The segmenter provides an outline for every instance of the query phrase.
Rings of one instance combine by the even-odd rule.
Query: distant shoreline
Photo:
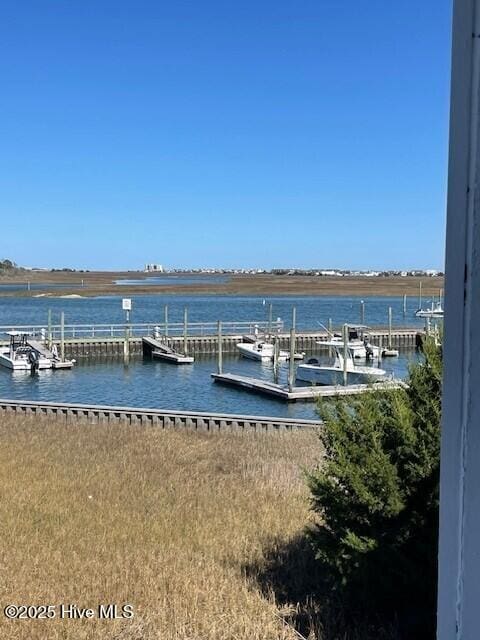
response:
[[[202,282],[197,284],[182,284],[178,282],[179,276],[192,277],[199,274],[146,274],[142,272],[45,272],[28,272],[0,278],[0,285],[26,285],[23,289],[9,290],[0,286],[0,297],[60,297],[73,296],[88,297],[116,295],[126,297],[138,295],[231,295],[346,296],[418,296],[420,281],[422,285],[422,293],[425,298],[439,295],[444,286],[444,277],[390,276],[367,277],[363,276],[320,276],[255,274],[229,275],[226,282],[213,281],[216,276],[212,274],[212,283],[206,282],[208,275],[202,274]],[[114,285],[115,280],[145,278],[146,283],[141,285]],[[175,279],[175,283],[157,285],[147,283],[149,278],[158,276]],[[28,281],[32,288],[28,290]]]

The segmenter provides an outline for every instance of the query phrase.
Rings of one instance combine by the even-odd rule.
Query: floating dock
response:
[[[166,344],[157,339],[148,336],[142,338],[143,354],[175,364],[190,364],[194,362],[194,357],[176,352]]]
[[[356,395],[371,391],[405,388],[405,383],[398,380],[376,383],[372,385],[366,384],[360,384],[344,386],[309,386],[293,387],[290,391],[288,387],[264,380],[230,373],[212,374],[213,380],[218,383],[232,386],[250,391],[256,393],[276,398],[287,402],[306,401],[314,401],[319,398],[338,396]]]

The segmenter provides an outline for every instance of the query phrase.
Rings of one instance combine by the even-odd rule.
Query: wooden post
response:
[[[378,360],[379,364],[382,358],[383,346],[383,339],[382,335],[379,336],[378,355]]]
[[[29,280],[27,283],[27,290],[30,291],[31,289],[31,285]]]
[[[403,299],[403,314],[405,317],[407,310],[407,298],[406,294],[404,294]]]
[[[333,335],[333,325],[332,320],[333,319],[329,318],[328,323],[328,331],[330,335],[329,334],[328,338],[330,341]],[[328,352],[329,358],[331,358],[333,354],[332,348],[330,345],[328,348]]]
[[[272,303],[269,303],[269,307],[268,324],[268,332],[270,336],[272,332],[272,327],[273,311],[273,307]]]
[[[279,352],[280,350],[279,339],[278,335],[275,335],[274,340],[274,358],[273,362],[274,370],[274,381],[277,385],[278,384],[279,376]]]
[[[184,329],[183,334],[184,350],[184,355],[187,355],[188,351],[188,344],[187,340],[188,330],[188,311],[186,306],[184,309]]]
[[[343,328],[343,383],[345,387],[348,383],[348,370],[347,366],[348,352],[348,325],[344,323]]]
[[[288,385],[289,391],[292,391],[295,381],[295,341],[296,319],[296,309],[297,308],[293,307],[292,312],[292,326],[290,332],[290,347],[289,364]]]
[[[47,344],[49,349],[51,349],[52,345],[52,314],[51,309],[48,309],[48,323],[47,340]]]
[[[388,309],[388,348],[391,349],[392,347],[392,309],[391,305]]]
[[[218,321],[217,325],[218,331],[218,374],[222,374],[223,370],[222,351],[222,322]]]
[[[421,309],[422,307],[422,283],[420,280],[419,285],[419,297],[418,308]]]
[[[62,363],[65,359],[65,346],[64,325],[64,313],[62,310],[60,320],[60,331],[61,335],[60,336],[61,340],[60,345],[60,355]]]
[[[360,324],[363,325],[365,324],[365,305],[364,300],[361,300],[360,303]]]
[[[164,309],[164,333],[166,341],[168,341],[168,306],[169,305],[165,304]]]
[[[127,309],[126,312],[125,335],[124,344],[124,364],[128,364],[130,352],[129,335],[129,312]]]

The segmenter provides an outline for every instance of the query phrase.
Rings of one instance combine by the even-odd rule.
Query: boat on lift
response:
[[[32,347],[28,342],[29,334],[16,331],[5,332],[10,338],[8,346],[0,347],[0,365],[15,371],[31,371],[47,369],[51,369],[53,365],[52,360]]]
[[[321,344],[333,348],[335,355],[335,360],[333,365],[322,365],[315,359],[311,359],[308,363],[302,364],[297,367],[296,378],[300,381],[321,385],[344,385],[346,375],[346,384],[366,384],[384,381],[388,373],[383,369],[375,367],[358,365],[355,363],[353,354],[348,341],[346,350],[343,343],[336,339]]]

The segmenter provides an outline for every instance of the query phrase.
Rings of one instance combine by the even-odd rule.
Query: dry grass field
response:
[[[299,635],[282,620],[295,618],[295,603],[266,590],[264,571],[268,563],[302,532],[309,520],[308,498],[301,467],[310,467],[321,455],[317,436],[312,432],[276,433],[205,433],[116,425],[66,425],[3,418],[0,424],[0,638],[11,640],[113,640],[241,640],[298,639]],[[99,603],[132,604],[135,618],[122,620],[60,620],[60,603],[95,609]],[[2,611],[9,604],[56,604],[55,619],[7,620]]]

